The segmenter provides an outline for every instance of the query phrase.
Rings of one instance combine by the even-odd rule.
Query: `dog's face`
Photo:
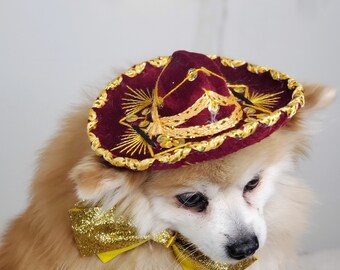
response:
[[[268,201],[275,193],[275,186],[277,181],[283,173],[291,168],[292,157],[290,149],[283,147],[281,136],[276,136],[258,144],[221,159],[171,171],[154,173],[151,178],[143,186],[144,192],[148,198],[156,221],[163,224],[163,226],[179,232],[204,253],[216,261],[231,262],[245,258],[255,253],[258,248],[264,245],[266,239],[267,229],[264,210]]]
[[[266,140],[223,158],[173,170],[146,172],[131,172],[123,170],[118,170],[104,164],[96,157],[87,158],[77,166],[71,176],[78,181],[78,196],[82,199],[98,202],[105,208],[109,208],[119,203],[133,218],[141,234],[169,229],[179,232],[205,254],[215,260],[223,262],[234,262],[254,254],[266,241],[267,228],[264,210],[268,201],[274,196],[276,183],[284,173],[292,167],[294,141],[296,137],[288,131],[282,130]],[[103,179],[98,182],[97,177]]]
[[[333,96],[326,95],[323,88],[319,88],[319,92],[308,90],[306,99],[311,102],[304,113],[296,116],[289,124],[262,141],[223,158],[172,170],[143,172],[133,172],[122,169],[115,169],[90,153],[72,171],[70,176],[76,184],[76,189],[78,197],[108,209],[119,203],[120,210],[131,216],[140,234],[155,232],[166,229],[177,231],[185,237],[206,255],[215,260],[223,262],[234,262],[252,255],[266,243],[268,220],[266,216],[266,207],[278,197],[277,187],[285,184],[285,177],[293,169],[297,158],[304,151],[305,135],[305,129],[302,128],[301,121],[311,108],[325,106]]]

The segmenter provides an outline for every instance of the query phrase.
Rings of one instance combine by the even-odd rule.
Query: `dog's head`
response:
[[[107,209],[119,204],[119,209],[132,217],[136,226],[141,234],[169,229],[179,232],[205,254],[217,261],[228,262],[245,258],[255,253],[257,249],[265,245],[269,225],[266,214],[267,205],[276,198],[277,184],[285,181],[286,176],[294,169],[297,158],[304,154],[308,130],[305,120],[310,118],[310,114],[316,109],[326,107],[334,97],[334,91],[318,86],[306,86],[306,106],[286,125],[269,137],[258,143],[222,158],[172,170],[135,172],[123,169],[114,168],[92,153],[82,159],[70,174],[71,178],[76,184],[76,191],[79,199],[98,204]]]

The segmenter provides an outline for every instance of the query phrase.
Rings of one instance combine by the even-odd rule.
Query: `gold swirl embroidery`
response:
[[[89,121],[87,127],[88,130],[90,131],[94,129],[95,128],[96,128],[98,121],[97,116],[94,110],[92,108],[89,113],[89,119],[88,117]]]
[[[214,60],[219,56],[215,55],[208,54],[207,57],[208,57],[212,60]]]
[[[159,135],[157,138],[157,142],[159,143],[162,148],[171,148],[184,145],[185,143],[185,139],[181,138],[172,138],[168,136],[163,135]]]
[[[149,60],[149,63],[153,66],[158,67],[156,68],[162,67],[167,65],[170,60],[170,58],[168,57],[161,57],[151,60]]]
[[[233,68],[241,66],[245,64],[247,62],[240,60],[234,60],[229,58],[221,57],[220,56],[221,60],[221,63],[225,66],[231,67]]]
[[[267,70],[271,70],[269,68],[260,66],[253,64],[248,63],[247,66],[248,71],[249,71],[256,74],[260,74],[269,71]]]
[[[130,69],[123,73],[127,76],[130,77],[134,77],[141,73],[144,69],[146,65],[145,61],[144,63],[139,64],[135,65],[135,67]]]
[[[97,99],[94,103],[92,107],[97,108],[101,108],[106,104],[107,100],[107,92],[103,92]]]
[[[288,83],[287,85],[288,89],[292,90],[296,89],[299,85],[299,83],[293,79],[289,78],[291,79],[288,79]]]
[[[121,75],[119,76],[113,80],[107,85],[103,91],[100,96],[104,96],[108,94],[107,93],[106,91],[114,89],[118,86],[119,86],[122,81],[122,79],[123,79]]]
[[[206,136],[215,134],[229,128],[231,128],[237,124],[242,118],[243,113],[240,105],[236,101],[236,99],[232,96],[225,97],[218,94],[212,91],[209,91],[200,98],[190,107],[186,110],[176,115],[172,116],[159,118],[158,126],[162,128],[155,131],[153,122],[149,127],[148,134],[155,136],[162,134],[166,136],[178,138],[193,138]],[[175,127],[184,123],[193,117],[199,114],[202,110],[207,108],[211,102],[212,99],[217,105],[223,106],[227,106],[234,105],[235,108],[230,117],[222,119],[218,121],[202,126],[195,126],[184,128],[177,128]]]
[[[276,71],[274,70],[270,70],[270,73],[273,79],[276,80],[285,80],[289,78],[289,76],[288,75],[281,72]]]

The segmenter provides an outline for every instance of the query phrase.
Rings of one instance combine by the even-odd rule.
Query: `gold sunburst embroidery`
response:
[[[148,89],[144,90],[138,89],[134,89],[129,86],[126,87],[132,92],[130,92],[126,93],[127,98],[123,98],[121,99],[125,101],[122,104],[122,109],[124,109],[125,110],[127,115],[136,113],[142,110],[148,106],[152,104],[152,94]]]
[[[263,109],[270,110],[280,99],[279,95],[282,93],[283,93],[283,91],[272,94],[264,94],[253,92],[249,94],[248,90],[247,92],[246,90],[245,97],[252,102],[255,106]]]
[[[138,154],[141,154],[143,152],[144,156],[146,154],[147,144],[147,142],[143,139],[141,135],[140,135],[132,128],[128,128],[124,135],[122,135],[121,140],[121,141],[116,147],[111,149],[111,151],[118,150],[116,149],[121,149],[120,152],[126,152],[126,154],[130,153],[131,156],[138,151]]]

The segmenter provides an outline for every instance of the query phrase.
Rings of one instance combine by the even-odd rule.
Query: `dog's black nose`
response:
[[[251,236],[253,237],[249,237],[240,239],[234,243],[226,246],[226,250],[229,256],[230,257],[234,259],[239,260],[243,259],[255,253],[255,251],[259,248],[259,244],[258,239],[256,236]]]

